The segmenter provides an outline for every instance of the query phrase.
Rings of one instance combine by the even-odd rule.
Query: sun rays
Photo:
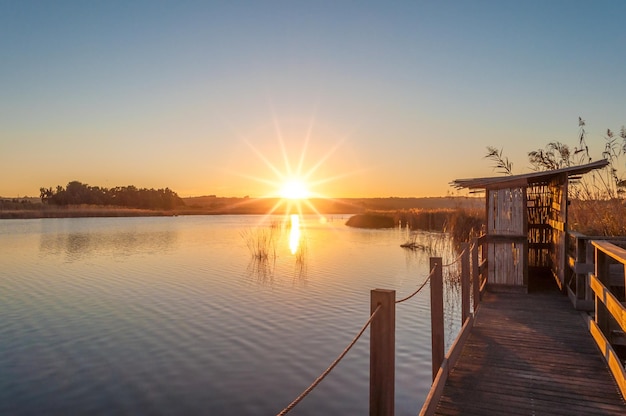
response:
[[[346,136],[332,139],[333,136],[315,137],[316,119],[313,117],[307,121],[306,126],[300,125],[298,129],[287,134],[276,116],[272,124],[274,145],[262,151],[252,143],[262,141],[257,137],[244,138],[244,141],[251,150],[267,169],[266,173],[253,175],[241,172],[240,175],[265,186],[266,191],[260,198],[276,198],[276,202],[265,215],[284,215],[288,217],[293,214],[303,215],[303,211],[312,212],[321,218],[325,217],[314,204],[314,199],[332,199],[322,190],[324,186],[354,174],[355,172],[342,171],[345,167],[338,157],[337,152],[346,140]],[[335,162],[331,168],[331,161]]]

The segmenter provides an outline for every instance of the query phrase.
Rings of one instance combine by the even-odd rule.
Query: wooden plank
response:
[[[454,367],[457,361],[460,356],[465,343],[471,332],[473,326],[474,320],[474,316],[469,316],[464,323],[458,335],[446,356],[446,360],[449,364],[450,367]]]
[[[433,381],[433,383],[420,412],[420,416],[430,416],[434,415],[439,401],[447,380],[448,375],[449,373],[447,360],[444,359],[444,361],[439,369],[438,373]]]
[[[552,228],[552,229],[560,231],[564,231],[564,223],[560,221],[556,221],[554,220],[548,219],[547,222]]]
[[[486,293],[456,366],[450,366],[448,378],[435,414],[442,415],[516,415],[539,414],[559,415],[588,414],[626,414],[626,405],[620,389],[603,360],[579,313],[571,308],[568,298],[555,290],[544,293],[531,293],[527,295]]]
[[[574,273],[579,274],[585,274],[589,273],[594,272],[594,264],[582,263],[580,263],[576,262],[573,267],[573,269]]]

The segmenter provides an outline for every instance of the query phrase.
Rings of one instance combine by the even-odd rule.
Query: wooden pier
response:
[[[589,333],[587,323],[581,314],[573,308],[567,297],[558,291],[555,284],[553,289],[532,291],[528,294],[486,293],[472,328],[454,368],[450,369],[442,394],[436,407],[435,414],[446,415],[626,415],[626,404],[603,358]]]
[[[626,342],[626,252],[624,241],[612,243],[605,238],[594,238],[569,233],[567,214],[569,181],[607,165],[603,160],[584,165],[503,177],[460,179],[453,182],[456,187],[484,191],[486,198],[486,232],[473,246],[480,246],[481,256],[472,250],[472,284],[481,294],[474,293],[474,316],[463,319],[463,329],[444,358],[440,349],[433,353],[433,384],[422,410],[421,415],[626,415],[626,372],[624,365]],[[433,313],[433,339],[441,330],[441,317]]]

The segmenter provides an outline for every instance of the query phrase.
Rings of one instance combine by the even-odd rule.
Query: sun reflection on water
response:
[[[290,226],[291,224],[289,239],[289,245],[291,253],[295,255],[298,249],[300,242],[301,236],[300,221],[300,217],[296,214],[291,214],[290,217]]]

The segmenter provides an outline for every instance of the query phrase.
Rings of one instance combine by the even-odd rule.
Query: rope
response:
[[[435,268],[433,268],[430,273],[419,288],[414,292],[408,296],[402,299],[394,301],[397,304],[407,301],[413,297],[423,289],[434,273],[435,272]]]
[[[457,257],[457,258],[450,263],[442,265],[442,267],[449,267],[453,265],[459,261],[468,248],[466,247]]]
[[[367,321],[359,332],[351,342],[337,358],[316,380],[276,416],[282,416],[286,414],[290,411],[303,399],[322,381],[343,358],[347,354],[371,323],[376,314],[380,311],[381,305],[378,305]]]

